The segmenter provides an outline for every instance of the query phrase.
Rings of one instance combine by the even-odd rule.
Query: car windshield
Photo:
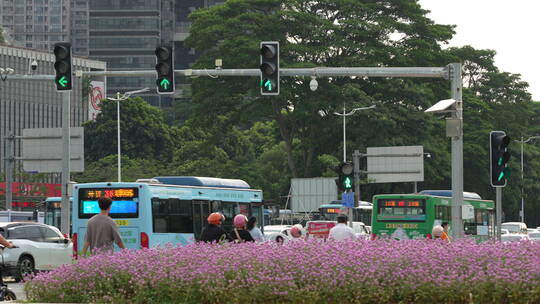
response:
[[[502,228],[506,229],[511,233],[515,233],[520,232],[520,226],[516,224],[504,224],[503,223]]]
[[[540,238],[540,232],[536,232],[532,233],[529,233],[529,237],[532,238]]]

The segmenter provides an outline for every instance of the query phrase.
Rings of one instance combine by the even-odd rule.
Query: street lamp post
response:
[[[526,140],[524,140],[522,135],[521,140],[515,140],[516,142],[520,142],[521,144],[521,222],[525,223],[524,218],[524,162],[523,151],[524,143],[526,143],[534,139],[540,138],[540,136],[532,136],[530,137]]]
[[[346,162],[346,117],[349,116],[353,115],[355,112],[374,108],[377,106],[375,105],[374,105],[367,107],[355,108],[348,113],[346,113],[346,109],[344,104],[343,109],[343,113],[334,112],[333,114],[344,117],[343,118],[343,162]]]
[[[120,101],[123,101],[131,97],[132,95],[140,93],[148,92],[150,88],[144,88],[142,89],[133,91],[125,92],[122,96],[120,92],[117,92],[116,97],[117,98],[106,98],[109,100],[118,102],[117,103],[117,158],[118,182],[121,182],[121,157],[120,124]]]

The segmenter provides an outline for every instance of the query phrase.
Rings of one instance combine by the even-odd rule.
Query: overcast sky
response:
[[[427,16],[439,24],[451,24],[456,25],[456,33],[449,46],[457,46],[470,45],[477,49],[491,49],[496,51],[495,64],[501,71],[513,73],[522,75],[521,79],[529,83],[529,91],[535,101],[540,101],[540,32],[540,0],[518,0],[514,1],[502,0],[419,0],[420,6],[432,12]]]

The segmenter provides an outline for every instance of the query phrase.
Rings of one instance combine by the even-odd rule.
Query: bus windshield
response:
[[[425,200],[412,199],[382,199],[378,201],[378,211],[377,220],[382,221],[415,221],[422,222],[426,220],[425,204]]]
[[[89,218],[100,212],[98,201],[100,197],[105,196],[110,197],[113,201],[109,215],[112,218],[137,218],[139,209],[138,198],[138,188],[118,188],[108,189],[86,188],[84,189],[80,189],[79,198],[79,218]]]

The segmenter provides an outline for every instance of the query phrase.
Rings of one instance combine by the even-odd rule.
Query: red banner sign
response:
[[[12,192],[14,197],[26,197],[30,198],[43,197],[56,197],[61,196],[61,184],[34,183],[30,183],[12,182]],[[5,196],[6,192],[6,182],[0,182],[0,196]]]
[[[326,238],[329,236],[329,232],[331,228],[335,226],[337,224],[334,222],[324,222],[320,221],[322,222],[309,222],[307,228],[308,231],[308,235],[313,237],[320,238]]]

